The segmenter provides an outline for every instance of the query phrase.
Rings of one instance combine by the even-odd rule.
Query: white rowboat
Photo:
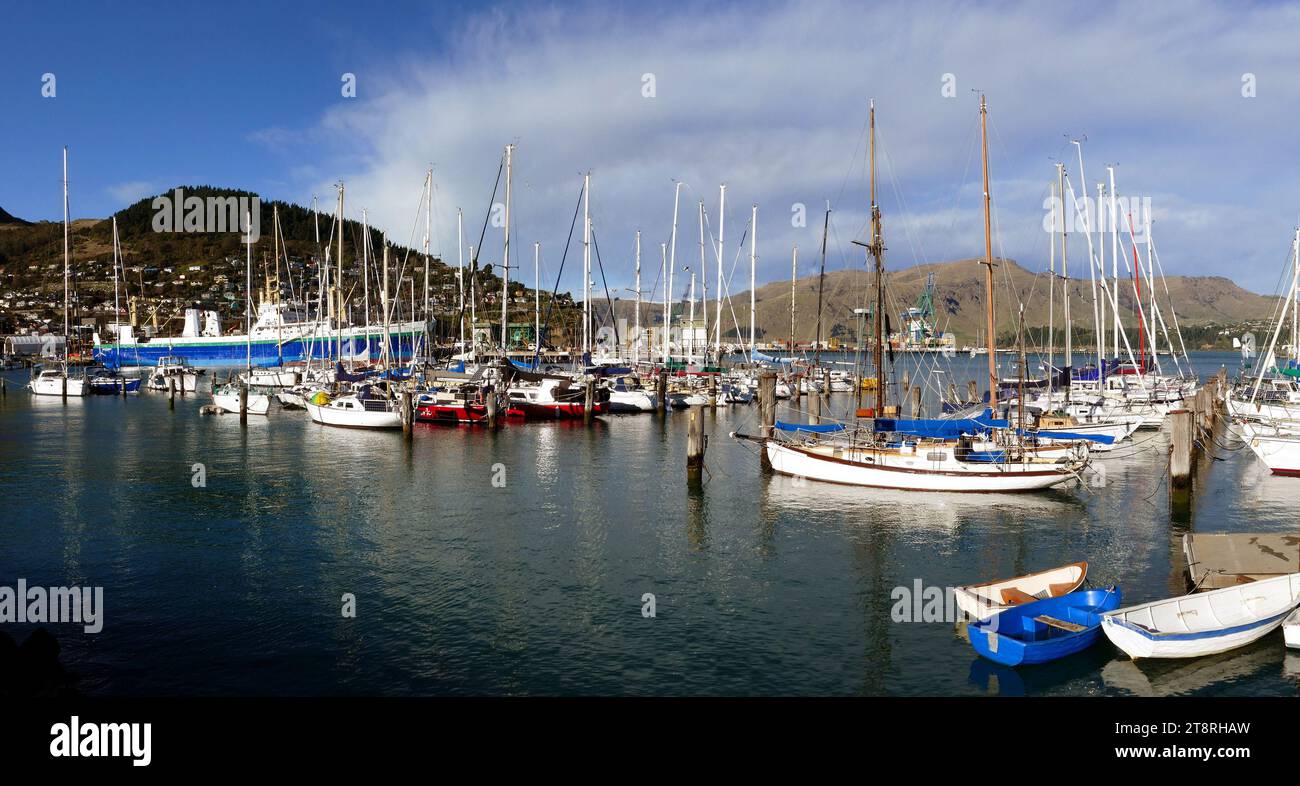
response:
[[[1300,602],[1300,572],[1274,578],[1120,609],[1104,615],[1102,627],[1109,639],[1132,658],[1186,658],[1217,654],[1250,644],[1278,628]]]
[[[1078,589],[1087,577],[1087,562],[1078,562],[1009,579],[988,582],[955,588],[954,594],[958,607],[969,616],[976,619],[984,619],[1019,604],[1067,594]]]

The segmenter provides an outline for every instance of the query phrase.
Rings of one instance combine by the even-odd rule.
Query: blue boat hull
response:
[[[94,347],[94,360],[111,369],[134,367],[153,367],[161,357],[181,356],[192,365],[198,367],[245,366],[250,349],[247,342],[239,336],[222,340],[157,339],[146,343],[120,345],[104,344]],[[289,339],[283,343],[273,340],[252,341],[251,346],[252,365],[256,367],[271,367],[293,362],[311,360],[329,360],[338,354],[337,342],[318,339]],[[383,342],[383,335],[373,335],[368,338],[364,336],[345,337],[342,342],[342,353],[345,358],[379,357]],[[390,353],[396,359],[410,359],[414,342],[420,339],[419,334],[407,333],[390,335]]]
[[[1118,587],[1106,590],[1086,590],[1024,604],[971,624],[968,629],[971,644],[978,654],[995,662],[1011,666],[1045,663],[1063,658],[1091,647],[1101,636],[1101,616],[1119,607],[1122,595]],[[1070,632],[1038,620],[1040,616],[1084,626],[1082,631]]]

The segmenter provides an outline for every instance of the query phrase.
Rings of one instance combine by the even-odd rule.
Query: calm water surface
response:
[[[1294,531],[1300,481],[1271,477],[1238,442],[1219,447],[1201,470],[1190,518],[1171,520],[1165,479],[1165,434],[1139,431],[1135,447],[1105,456],[1106,485],[1021,496],[914,494],[854,489],[761,474],[755,452],[726,434],[756,429],[757,407],[721,408],[710,417],[706,483],[693,493],[684,479],[685,415],[608,417],[590,429],[561,424],[510,424],[496,433],[420,425],[409,446],[398,434],[329,429],[279,409],[242,427],[235,416],[200,417],[204,397],[179,399],[174,413],[159,394],[63,401],[33,397],[20,388],[27,372],[9,372],[9,394],[0,404],[0,584],[99,585],[105,588],[104,632],[92,636],[71,625],[52,626],[81,691],[94,694],[1248,694],[1293,695],[1300,691],[1300,655],[1285,655],[1280,633],[1238,653],[1194,662],[1133,665],[1107,643],[1057,664],[1012,670],[979,661],[952,623],[893,623],[891,591],[895,586],[960,584],[1085,559],[1098,581],[1119,583],[1130,603],[1184,592],[1180,537],[1190,531]],[[984,359],[959,359],[944,369],[959,385],[978,376]],[[1236,364],[1235,355],[1195,356],[1202,376]],[[356,595],[357,618],[341,617],[342,594]],[[657,617],[641,616],[643,593],[655,594]],[[206,488],[191,485],[195,463],[206,465]],[[29,627],[8,624],[5,629],[21,641]],[[504,466],[505,487],[492,485],[497,464]]]

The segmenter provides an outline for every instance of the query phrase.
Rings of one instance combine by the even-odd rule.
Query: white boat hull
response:
[[[1256,456],[1275,474],[1293,476],[1300,476],[1300,435],[1279,433],[1272,434],[1250,423],[1242,422],[1241,426],[1244,441]]]
[[[213,394],[213,404],[222,411],[235,414],[239,414],[240,408],[239,394],[235,393],[223,393],[219,392]],[[255,415],[267,415],[270,407],[270,397],[264,394],[250,392],[247,396],[247,413]]]
[[[819,455],[809,450],[769,440],[764,447],[772,469],[781,474],[855,486],[931,491],[964,492],[1012,492],[1041,490],[1066,482],[1076,477],[1084,464],[1021,463],[989,464],[960,462],[950,459],[939,462],[929,461],[919,452],[908,465],[907,457],[891,458],[888,465],[884,463],[872,464],[874,451],[845,448],[839,457]]]
[[[1287,647],[1300,649],[1300,610],[1296,610],[1283,622],[1284,640]]]
[[[346,408],[334,405],[335,403],[320,405],[307,401],[305,406],[313,422],[329,426],[372,429],[393,429],[402,427],[400,412],[395,411],[382,411]]]
[[[59,396],[64,395],[63,378],[38,377],[31,380],[28,385],[30,391],[36,395]],[[86,386],[84,378],[67,378],[66,395],[70,397],[83,397],[86,393]]]
[[[1068,586],[1070,592],[1080,586],[1085,578],[1087,569],[1086,563],[1068,565],[1049,570],[1005,580],[954,588],[954,597],[959,608],[968,616],[975,619],[984,619],[1008,609],[1014,605],[1003,602],[1002,591],[1012,589],[1031,596],[1043,598],[1065,594],[1061,590]]]
[[[1187,658],[1218,654],[1248,645],[1277,629],[1300,602],[1300,572],[1288,575],[1121,609],[1105,614],[1101,628],[1112,642],[1132,658]]]

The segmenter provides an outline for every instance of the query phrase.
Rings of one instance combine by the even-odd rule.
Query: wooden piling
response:
[[[687,475],[689,483],[699,483],[701,479],[707,442],[707,438],[704,432],[703,406],[695,405],[690,408],[687,441]]]
[[[1191,483],[1194,413],[1189,409],[1179,409],[1170,412],[1172,423],[1170,442],[1169,472],[1171,486],[1175,488],[1185,488]]]
[[[660,369],[658,374],[657,389],[657,394],[659,402],[658,412],[662,415],[666,415],[669,407],[668,401],[667,373],[666,369]]]
[[[791,397],[797,403],[799,401],[802,394],[802,379],[801,375],[795,374],[791,374],[789,378],[789,382],[791,389]]]
[[[414,417],[413,400],[410,391],[404,390],[399,394],[399,404],[401,412],[401,420],[403,435],[409,442],[413,437],[413,427]]]
[[[921,418],[923,415],[922,411],[921,390],[920,386],[913,386],[911,390],[912,418]]]
[[[584,404],[584,423],[589,425],[592,421],[595,395],[595,382],[593,378],[588,378],[585,385]]]
[[[494,386],[488,389],[488,393],[486,399],[486,406],[487,424],[489,429],[495,429],[498,424],[498,404],[499,398],[497,388]]]
[[[823,379],[822,396],[823,400],[829,402],[831,390],[830,372],[828,368],[823,371]]]
[[[776,407],[775,387],[776,383],[776,373],[762,373],[759,378],[759,411],[760,435],[764,440],[771,439],[774,428]],[[764,469],[770,469],[765,443],[761,451],[761,464]]]
[[[175,391],[176,381],[174,376],[172,376],[167,378],[167,383],[169,395],[169,409],[175,410]]]
[[[821,405],[822,401],[822,395],[811,391],[808,396],[808,415],[809,423],[813,425],[820,425],[821,413],[822,409]]]
[[[976,380],[969,380],[967,390],[967,401],[973,402],[978,400],[978,386]]]
[[[239,389],[239,416],[241,425],[247,424],[248,408],[248,395],[249,389],[246,382],[241,382]]]
[[[709,377],[708,400],[708,405],[711,410],[716,410],[717,402],[717,374],[710,374]]]

